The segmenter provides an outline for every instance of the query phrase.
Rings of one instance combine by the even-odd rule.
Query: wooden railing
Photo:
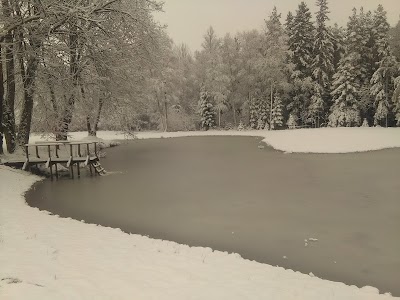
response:
[[[50,175],[53,180],[53,165],[55,166],[56,176],[58,179],[58,170],[57,163],[65,163],[70,170],[71,177],[74,178],[74,174],[73,165],[76,164],[78,176],[80,176],[80,165],[82,162],[85,166],[89,166],[91,174],[93,175],[92,164],[99,161],[97,142],[75,142],[63,141],[61,142],[58,141],[54,142],[38,142],[34,144],[25,144],[25,154],[26,158],[23,166],[23,170],[27,169],[32,165],[43,164],[50,169]],[[69,148],[69,152],[63,153],[59,147],[64,146]],[[44,155],[39,151],[43,148],[47,149],[47,155]],[[30,149],[35,148],[34,158],[31,156]],[[82,154],[82,148],[87,152]],[[93,151],[91,151],[91,145],[93,145]]]

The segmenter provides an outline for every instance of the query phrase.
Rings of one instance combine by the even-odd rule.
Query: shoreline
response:
[[[237,254],[215,251],[209,248],[193,247],[168,241],[152,239],[144,236],[123,233],[120,229],[99,226],[53,215],[27,205],[24,195],[33,185],[44,178],[18,171],[0,165],[0,207],[0,279],[0,296],[12,299],[22,299],[29,295],[34,299],[85,299],[94,297],[104,299],[115,297],[120,299],[141,298],[186,299],[190,297],[197,299],[218,299],[222,298],[239,299],[296,299],[396,299],[387,294],[380,294],[376,288],[370,287],[360,288],[318,278],[290,270],[244,259]]]

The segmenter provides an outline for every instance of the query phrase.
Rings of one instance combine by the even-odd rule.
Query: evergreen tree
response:
[[[239,123],[237,130],[238,128],[238,131],[242,131],[245,130],[245,127],[241,119]]]
[[[333,61],[334,73],[336,72],[339,66],[340,61],[343,56],[345,52],[345,30],[341,27],[339,27],[335,22],[334,26],[329,28],[332,38],[334,52],[333,55]]]
[[[374,60],[374,47],[375,43],[374,32],[374,22],[372,13],[369,11],[365,13],[362,7],[360,13],[358,17],[358,26],[356,29],[358,33],[361,38],[361,43],[357,46],[358,52],[360,55],[360,63],[361,71],[360,76],[360,81],[362,88],[366,88],[366,92],[368,93],[369,84],[373,74],[376,69],[376,64]]]
[[[310,115],[317,127],[319,127],[319,117],[323,112],[326,105],[325,105],[331,84],[331,78],[334,71],[333,61],[334,57],[334,53],[333,38],[326,25],[326,21],[329,20],[328,13],[328,4],[327,0],[317,0],[317,6],[320,8],[316,15],[316,28],[314,40],[314,58],[312,64],[314,84],[314,87],[311,99],[310,110]]]
[[[271,127],[271,129],[276,129],[274,128],[283,126],[283,107],[281,98],[278,92],[276,92],[274,96],[273,106],[272,113],[272,121],[270,125]]]
[[[297,117],[295,115],[291,114],[290,113],[287,123],[287,127],[288,125],[289,129],[293,129],[298,125],[297,121]]]
[[[382,59],[379,67],[374,74],[371,80],[371,94],[375,98],[374,105],[375,109],[374,120],[374,125],[382,125],[380,121],[385,120],[385,126],[388,127],[388,116],[391,108],[390,101],[393,96],[395,75],[396,76],[398,72],[398,64],[394,56],[387,56]]]
[[[286,18],[285,27],[286,33],[289,35],[292,31],[292,29],[294,17],[292,13],[292,12],[289,11]]]
[[[370,81],[370,92],[373,97],[373,103],[372,107],[374,114],[374,125],[382,125],[381,123],[384,119],[386,127],[388,124],[388,117],[390,117],[391,107],[391,101],[394,89],[394,81],[397,71],[397,64],[396,57],[391,55],[389,43],[389,31],[390,27],[387,19],[386,12],[381,4],[379,5],[373,16],[373,58],[374,62],[373,69],[375,70]]]
[[[289,81],[291,84],[291,91],[289,97],[291,100],[287,107],[291,114],[300,119],[303,124],[309,122],[309,108],[312,89],[312,70],[313,52],[314,28],[311,19],[311,14],[308,8],[304,2],[301,2],[292,21],[289,20],[289,25],[287,28],[289,37],[288,42],[290,57],[288,64],[293,66],[290,71],[289,76]]]
[[[351,56],[353,59],[352,63],[356,67],[357,73],[356,79],[358,82],[360,90],[364,85],[368,85],[374,71],[373,66],[374,65],[373,61],[372,26],[373,22],[371,13],[369,12],[365,13],[362,7],[359,14],[357,14],[357,10],[353,8],[353,14],[349,19],[347,26],[346,39],[346,54]]]
[[[369,127],[369,124],[366,118],[365,117],[361,126],[362,127]]]
[[[324,102],[323,95],[325,91],[321,85],[315,82],[314,86],[314,90],[313,94],[311,98],[311,101],[309,109],[309,113],[311,117],[314,121],[315,127],[319,127],[320,117],[320,116],[324,109]]]
[[[301,2],[291,25],[291,29],[289,32],[289,49],[293,54],[293,62],[296,66],[296,70],[300,73],[300,78],[311,76],[312,70],[311,66],[313,57],[314,28],[311,19],[311,13],[308,8],[305,2]]]
[[[316,16],[316,27],[314,41],[314,59],[312,63],[313,77],[317,84],[319,84],[323,90],[329,88],[330,84],[330,79],[334,70],[333,63],[333,59],[334,49],[331,34],[326,25],[326,21],[329,20],[328,13],[329,13],[327,4],[327,0],[317,0],[317,5],[319,9]]]
[[[396,125],[399,126],[400,126],[400,76],[398,76],[394,81],[395,90],[393,96],[393,111],[395,115],[395,120],[397,121]]]
[[[374,100],[371,96],[370,91],[370,81],[376,69],[376,62],[374,59],[375,37],[374,20],[371,11],[365,12],[362,7],[359,14],[356,17],[356,22],[354,30],[356,38],[357,37],[351,46],[354,52],[358,53],[360,60],[353,62],[359,71],[357,80],[359,81],[359,103],[360,113],[363,118],[366,117],[369,122],[373,123],[373,117],[375,113]]]
[[[350,17],[347,25],[346,38],[346,50],[335,75],[335,81],[332,94],[334,102],[331,108],[331,113],[329,121],[331,126],[351,126],[358,125],[361,116],[366,117],[371,120],[373,115],[371,98],[370,93],[370,82],[374,69],[373,55],[372,16],[370,12],[365,13],[362,7],[357,15],[357,10],[353,8],[353,13]],[[339,95],[342,91],[345,97]],[[343,99],[349,99],[349,101],[343,101]]]
[[[199,104],[201,120],[201,128],[207,130],[211,129],[211,128],[215,127],[215,112],[209,96],[207,91],[203,87],[200,94],[200,99]]]
[[[400,61],[400,22],[399,20],[395,27],[391,28],[389,32],[389,38],[390,48],[392,52],[393,55],[396,56],[397,60]]]
[[[390,26],[387,20],[387,14],[382,5],[379,5],[373,16],[373,27],[374,31],[373,32],[375,45],[374,46],[374,61],[378,64],[386,57],[390,55],[389,46],[389,34]]]
[[[266,98],[261,96],[259,99],[258,115],[257,124],[257,129],[260,130],[266,129],[268,125],[267,123],[269,115],[269,107],[268,102]]]
[[[332,94],[334,102],[333,106],[331,108],[331,113],[329,117],[329,126],[333,127],[344,126],[350,127],[351,126],[358,126],[360,123],[360,115],[358,99],[359,97],[359,87],[356,79],[357,71],[353,64],[353,62],[358,59],[352,56],[357,55],[353,53],[342,58],[338,71],[334,76],[333,89]]]
[[[255,129],[257,129],[258,113],[259,108],[258,107],[257,98],[252,97],[250,101],[250,108],[249,106],[250,114],[250,118],[249,122],[250,128]]]

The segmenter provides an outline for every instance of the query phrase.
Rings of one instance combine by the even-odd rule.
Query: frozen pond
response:
[[[107,150],[107,157],[101,161],[107,171],[116,172],[109,176],[89,178],[85,176],[79,180],[46,181],[38,184],[26,195],[29,205],[63,216],[111,227],[118,227],[125,231],[195,246],[205,246],[224,251],[235,252],[246,258],[307,273],[312,273],[322,278],[360,286],[371,285],[400,297],[400,149],[354,154],[285,154],[268,148],[258,149],[260,138],[246,137],[190,137],[182,138],[135,141],[117,148]]]

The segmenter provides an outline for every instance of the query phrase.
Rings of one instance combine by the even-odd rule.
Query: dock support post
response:
[[[50,171],[51,182],[52,180],[53,182],[53,173],[51,161],[49,165]]]
[[[57,181],[59,178],[58,169],[57,162],[55,165],[56,179]]]
[[[80,178],[80,164],[78,161],[76,165],[77,165],[77,168],[78,178]]]
[[[73,180],[74,178],[73,163],[72,164],[71,162],[70,169],[70,175]]]

